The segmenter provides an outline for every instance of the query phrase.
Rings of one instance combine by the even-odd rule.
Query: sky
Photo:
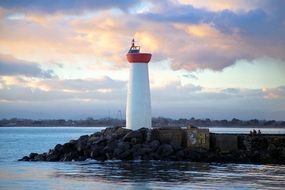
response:
[[[59,0],[55,1],[41,0],[0,0],[0,118],[65,119],[77,119],[110,117],[119,118],[119,111],[125,114],[129,64],[126,59],[126,54],[131,44],[131,40],[135,38],[136,44],[141,46],[141,51],[152,53],[152,59],[149,65],[152,111],[153,117],[229,119],[236,118],[246,120],[255,118],[262,120],[285,120],[285,0],[221,0],[217,1],[205,0],[167,0],[163,1],[151,0],[103,0]]]

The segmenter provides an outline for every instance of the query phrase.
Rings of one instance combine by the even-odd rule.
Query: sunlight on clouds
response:
[[[230,0],[232,1],[226,0],[221,0],[217,1],[209,0],[175,0],[178,2],[182,4],[189,4],[195,6],[193,7],[205,8],[214,11],[219,11],[227,9],[232,10],[236,10],[234,11],[241,10],[248,10],[254,8],[254,4],[252,2],[244,0]],[[254,3],[254,0],[253,1]]]
[[[126,24],[125,21],[116,19],[108,13],[104,14],[99,16],[92,19],[86,20],[85,19],[81,20],[75,20],[71,22],[72,27],[77,33],[82,40],[87,42],[90,46],[93,54],[105,61],[110,61],[114,63],[114,66],[118,65],[122,66],[125,61],[123,54],[128,48],[128,46],[122,44],[126,44],[128,39],[130,43],[131,38],[128,34],[124,37],[123,33],[128,32],[122,27]],[[129,37],[129,39],[126,38]]]
[[[17,59],[37,65],[38,70],[55,73],[49,78],[45,78],[40,75],[24,75],[22,63],[16,64],[18,71],[10,76],[0,76],[1,102],[28,102],[26,108],[38,101],[41,108],[43,103],[53,104],[56,109],[58,101],[67,106],[73,105],[77,109],[78,103],[82,103],[81,110],[91,106],[95,115],[103,112],[92,103],[99,105],[103,108],[114,109],[114,105],[125,105],[129,65],[125,56],[130,46],[133,36],[143,52],[149,52],[153,54],[152,60],[149,64],[150,85],[154,104],[177,115],[177,110],[186,115],[192,110],[199,111],[206,117],[205,108],[210,108],[208,112],[215,112],[218,106],[225,108],[223,115],[227,115],[230,109],[234,113],[239,109],[243,109],[247,105],[249,110],[256,107],[269,113],[270,109],[278,110],[284,103],[285,68],[284,59],[284,38],[274,31],[284,32],[279,22],[278,11],[271,16],[264,13],[264,7],[254,7],[257,1],[235,0],[231,1],[225,0],[218,1],[176,0],[168,1],[144,1],[124,10],[114,6],[101,10],[96,9],[80,10],[76,12],[62,11],[50,12],[13,10],[0,8],[0,53],[10,55]],[[2,64],[6,69],[10,66],[7,60],[7,64]],[[70,110],[62,114],[68,116]],[[263,56],[267,56],[272,58],[259,58]],[[105,3],[111,5],[113,1]],[[49,107],[46,112],[51,112]],[[183,109],[179,109],[179,103]]]
[[[142,52],[148,52],[146,51],[153,52],[157,50],[158,50],[160,44],[156,37],[154,37],[151,33],[147,32],[136,32],[134,36],[135,40],[137,39],[137,45],[141,46],[143,48]]]
[[[41,83],[43,84],[39,84],[38,82],[32,82],[28,85],[26,85],[32,89],[39,89],[46,92],[53,90],[49,85],[45,84]]]
[[[2,87],[3,90],[4,88],[8,89],[14,86],[22,87],[26,88],[30,88],[31,90],[38,89],[39,89],[46,92],[51,91],[52,89],[48,84],[40,82],[43,81],[40,79],[27,77],[9,76],[3,76],[1,77],[0,78],[0,83]],[[48,78],[47,80],[49,80]]]
[[[219,36],[219,32],[214,28],[212,27],[208,24],[191,25],[190,23],[189,25],[183,24],[176,24],[174,25],[177,29],[181,29],[183,30],[187,33],[194,36],[199,37],[217,37]]]
[[[112,89],[108,88],[100,88],[102,89],[97,89],[98,92],[103,93],[108,93],[112,92]]]
[[[1,79],[1,83],[3,83],[3,85],[8,86],[9,86],[21,83],[23,81],[19,78],[14,76],[2,76]]]
[[[282,98],[285,99],[285,86],[281,86],[283,87],[273,88],[263,88],[262,91],[264,94],[264,96],[262,96],[266,99],[278,99]]]
[[[1,7],[0,8],[0,18],[1,18],[5,17],[8,11],[5,9]]]
[[[51,20],[51,16],[50,15],[47,19],[47,16],[31,15],[26,15],[26,20],[27,20],[34,23],[47,27],[49,26]],[[54,18],[53,16],[52,18]]]
[[[264,93],[264,98],[267,99],[276,99],[281,97],[273,91],[269,89],[263,88],[262,90]]]

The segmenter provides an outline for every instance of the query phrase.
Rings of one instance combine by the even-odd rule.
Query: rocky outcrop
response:
[[[272,163],[285,164],[285,136],[275,137],[269,137],[260,135],[256,136],[248,135],[241,135],[237,137],[237,149],[230,149],[230,151],[225,151],[218,148],[218,143],[216,143],[214,147],[210,145],[210,149],[188,147],[187,144],[180,143],[174,138],[166,138],[158,133],[162,132],[156,129],[148,129],[144,128],[134,131],[119,127],[112,127],[90,135],[85,135],[76,140],[72,140],[64,144],[58,144],[52,149],[45,153],[40,154],[36,153],[32,153],[28,156],[24,156],[20,161],[82,161],[88,159],[93,159],[102,161],[109,160],[161,160],[207,162],[223,162],[246,163]]]

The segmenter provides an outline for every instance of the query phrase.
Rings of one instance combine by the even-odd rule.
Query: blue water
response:
[[[82,135],[86,134],[90,134],[102,129],[100,128],[83,128],[63,127],[57,128],[47,127],[45,128],[29,127],[0,128],[0,190],[61,190],[127,189],[215,189],[284,189],[285,185],[285,165],[261,165],[239,164],[216,164],[181,162],[163,162],[157,161],[143,162],[127,162],[117,161],[99,162],[90,160],[81,162],[18,162],[17,159],[29,154],[31,152],[45,152],[52,148],[57,144],[66,142],[72,139],[76,139]]]

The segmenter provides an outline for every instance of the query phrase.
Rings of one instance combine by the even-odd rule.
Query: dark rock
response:
[[[104,137],[100,137],[97,141],[94,142],[94,144],[97,144],[101,146],[106,146],[108,141],[108,139]]]
[[[80,137],[75,145],[77,151],[80,152],[84,151],[84,150],[87,146],[88,137],[89,137],[87,134],[86,136],[82,136]]]
[[[188,149],[184,149],[184,156],[186,160],[193,161],[199,161],[201,158],[201,153],[199,151],[190,149],[191,148],[186,148]]]
[[[90,136],[90,137],[87,142],[87,146],[88,144],[89,146],[96,143],[96,141],[97,141],[101,138],[97,136]]]
[[[172,143],[171,137],[171,133],[168,131],[167,135],[168,139],[164,138],[165,134],[157,129],[148,129],[144,128],[134,131],[119,127],[114,127],[112,128],[106,128],[106,129],[88,136],[89,135],[84,135],[76,140],[72,140],[62,145],[58,144],[46,153],[40,154],[36,153],[32,153],[28,156],[25,156],[18,161],[82,161],[88,159],[93,159],[101,161],[118,159],[119,160],[168,160],[181,161],[183,160],[201,162],[216,162],[255,163],[285,164],[285,140],[284,136],[273,135],[273,136],[261,134],[259,135],[237,135],[237,150],[220,151],[219,147],[210,147],[210,150],[206,150],[201,148],[186,147],[186,144],[178,144]]]
[[[138,153],[133,153],[133,160],[141,160],[142,159],[142,155]]]
[[[100,132],[97,132],[93,133],[91,136],[90,134],[90,138],[93,137],[99,137],[103,134]]]
[[[181,150],[175,153],[175,158],[174,156],[173,160],[181,161],[184,160],[184,152],[185,151]]]
[[[119,149],[125,150],[130,149],[130,144],[127,142],[122,141],[118,143],[117,146]]]
[[[139,131],[130,131],[130,132],[126,134],[123,138],[123,141],[130,142],[132,142],[134,144],[138,143],[142,143],[143,141],[143,134]]]
[[[149,130],[148,129],[147,134],[146,140],[149,141],[159,140],[160,138],[159,137],[159,133],[158,129],[151,129],[153,130]]]
[[[162,158],[155,152],[151,152],[153,153],[150,153],[148,157],[149,157],[149,160],[159,160]]]
[[[75,148],[73,144],[69,143],[65,143],[64,145],[63,143],[62,150],[63,153],[68,153],[73,151]]]
[[[142,135],[142,142],[146,141],[147,139],[147,137],[149,130],[148,128],[141,128],[138,130]]]
[[[108,139],[109,138],[110,138],[115,135],[116,135],[116,131],[122,127],[111,127],[107,128],[101,131],[102,135],[100,135]]]
[[[284,161],[285,159],[285,147],[282,147],[280,151],[281,159],[282,157]]]
[[[59,155],[60,156],[61,155],[52,154],[48,154],[46,158],[46,161],[59,161],[60,159]]]
[[[106,147],[105,146],[95,145],[91,147],[90,152],[90,158],[97,160],[105,160],[102,158],[105,158],[105,152],[102,150]]]
[[[170,155],[174,152],[174,150],[172,146],[168,144],[163,144],[158,148],[157,153],[162,157],[166,157]]]
[[[140,144],[136,144],[132,147],[131,151],[134,152],[136,152],[141,149],[142,145]]]
[[[74,160],[79,157],[75,152],[70,152],[65,154],[64,154],[62,158],[61,157],[61,161],[70,161]]]
[[[159,146],[160,146],[160,142],[158,140],[154,140],[152,141],[148,144],[152,151],[156,151]]]
[[[54,148],[54,149],[56,152],[60,152],[61,151],[63,146],[61,144],[57,144]]]
[[[174,150],[175,152],[181,150],[182,148],[180,144],[179,146],[179,144],[172,141],[171,140],[170,144]]]
[[[80,136],[78,140],[83,141],[84,140],[88,140],[89,136],[90,135],[84,135]]]
[[[123,160],[131,160],[132,158],[132,154],[130,150],[128,150],[130,149],[126,150],[117,157],[118,159]]]
[[[117,148],[114,150],[114,157],[116,158],[120,157],[120,155],[125,151],[123,149]]]
[[[118,128],[115,132],[115,136],[116,134],[117,138],[121,138],[125,136],[127,134],[132,131],[132,130],[120,127],[121,128]]]
[[[152,150],[152,149],[148,147],[142,147],[141,150],[142,153],[144,154],[148,154],[153,151]]]
[[[44,153],[45,154],[39,154],[34,157],[34,161],[45,161],[46,160],[46,156],[48,156]]]
[[[37,153],[30,153],[29,157],[30,159],[31,160],[32,160],[39,154]]]
[[[28,156],[24,156],[24,157],[18,160],[19,161],[30,161],[30,158]]]

